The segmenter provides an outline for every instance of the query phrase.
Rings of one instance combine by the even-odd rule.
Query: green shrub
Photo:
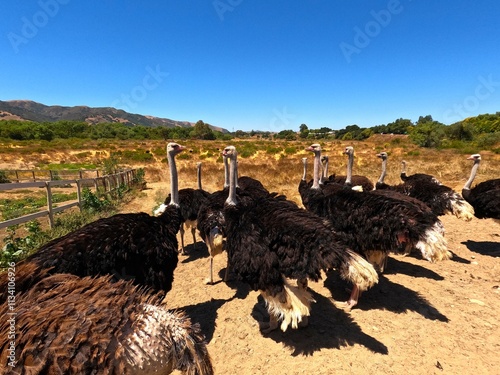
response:
[[[105,198],[101,199],[96,195],[88,188],[84,188],[82,191],[82,209],[88,211],[92,213],[102,212],[103,211],[111,206],[111,202]]]
[[[0,171],[0,183],[9,183],[11,182],[7,177],[5,172],[4,171]]]

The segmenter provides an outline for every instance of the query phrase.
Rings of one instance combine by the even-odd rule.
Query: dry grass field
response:
[[[433,264],[413,255],[407,257],[391,256],[386,272],[381,276],[378,284],[362,295],[358,306],[348,314],[335,303],[348,297],[347,285],[333,275],[325,275],[321,281],[309,284],[315,299],[308,327],[284,332],[276,331],[265,335],[260,332],[257,321],[268,318],[262,299],[244,284],[233,280],[225,283],[220,280],[226,266],[226,254],[215,258],[216,284],[211,286],[203,284],[208,274],[208,251],[201,241],[194,247],[190,234],[186,236],[188,256],[181,256],[175,275],[174,286],[164,301],[169,308],[185,310],[193,321],[199,322],[206,335],[216,374],[427,374],[499,374],[500,364],[500,225],[491,219],[463,222],[452,216],[442,217],[453,259]],[[354,173],[366,175],[376,182],[380,172],[380,161],[375,154],[385,150],[390,154],[386,183],[399,183],[400,163],[403,158],[408,162],[408,173],[431,173],[446,185],[460,191],[470,172],[471,162],[466,159],[469,154],[460,154],[450,150],[439,151],[417,148],[401,136],[379,135],[362,142],[321,142],[325,154],[330,155],[330,173],[345,174],[346,158],[340,153],[347,144],[355,147]],[[256,141],[257,153],[247,152],[249,141],[231,141],[240,152],[239,173],[257,178],[270,190],[283,193],[290,199],[300,204],[297,188],[302,172],[301,157],[307,157],[312,168],[312,155],[303,150],[312,142],[273,143],[269,141]],[[123,208],[124,212],[150,212],[163,200],[169,189],[163,142],[124,142],[113,145],[115,150],[130,149],[153,153],[153,160],[146,163],[123,163],[129,166],[144,167],[146,171],[147,189]],[[178,156],[180,187],[196,187],[196,162],[202,161],[203,189],[210,191],[221,189],[223,181],[222,162],[217,151],[227,145],[222,142],[180,141],[191,150]],[[52,163],[69,162],[95,162],[110,155],[105,148],[90,144],[75,152],[57,150],[52,153],[41,146],[37,152],[19,152],[20,146],[11,153],[2,153],[0,169],[36,167],[43,161]],[[475,183],[500,176],[500,155],[481,151],[483,160]]]

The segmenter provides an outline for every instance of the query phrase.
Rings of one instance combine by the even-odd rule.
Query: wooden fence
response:
[[[77,206],[82,209],[82,201],[81,192],[84,187],[93,187],[97,193],[107,194],[112,192],[122,185],[131,186],[137,174],[135,169],[129,169],[124,171],[113,174],[100,177],[75,179],[59,180],[37,181],[36,177],[33,173],[33,182],[0,183],[0,192],[5,191],[18,189],[41,188],[45,188],[47,197],[47,209],[43,210],[17,218],[0,222],[0,229],[30,221],[41,217],[48,216],[50,228],[54,226],[54,214],[68,209]],[[52,197],[52,188],[60,186],[66,187],[76,185],[77,195],[77,200],[54,208]]]
[[[4,177],[12,182],[24,182],[49,181],[67,179],[99,178],[104,173],[100,170],[96,169],[74,170],[31,170],[18,169],[16,170],[2,170]]]

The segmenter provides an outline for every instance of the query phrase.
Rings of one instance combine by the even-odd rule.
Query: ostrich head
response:
[[[350,156],[354,155],[354,150],[352,146],[348,146],[344,148],[343,154]]]
[[[321,151],[321,145],[319,144],[312,144],[312,145],[306,148],[305,150],[307,151],[311,151],[315,153],[320,153]]]
[[[325,155],[321,157],[321,162],[324,163],[329,161],[329,157]]]
[[[233,146],[226,146],[222,152],[222,154],[223,156],[233,160],[236,158],[237,154],[236,148]]]
[[[174,142],[170,142],[167,146],[167,154],[174,156],[178,154],[184,150],[186,148],[183,146],[179,145],[179,144]]]
[[[383,160],[386,160],[388,156],[389,155],[385,152],[382,152],[376,155],[376,156]]]
[[[475,162],[477,161],[481,161],[481,155],[479,154],[473,154],[466,159],[468,160],[474,160]]]

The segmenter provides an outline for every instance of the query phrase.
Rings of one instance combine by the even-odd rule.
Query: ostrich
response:
[[[301,179],[299,183],[298,190],[305,208],[307,205],[307,201],[304,200],[307,198],[307,192],[310,187],[311,187],[312,183],[312,181],[308,182],[307,179],[307,158],[302,158],[303,168],[303,174]]]
[[[196,233],[198,212],[205,199],[209,196],[208,192],[202,189],[201,176],[201,168],[202,162],[197,162],[197,179],[198,187],[197,189],[189,188],[179,189],[179,202],[181,210],[182,220],[182,224],[179,231],[181,240],[181,254],[185,255],[184,234],[186,229],[190,229],[192,234],[193,242],[194,246],[196,246]],[[162,205],[159,208],[155,210],[154,214],[157,215],[161,214],[169,204],[172,196],[169,194]]]
[[[205,281],[206,284],[213,285],[213,261],[215,256],[220,254],[224,251],[225,245],[225,222],[223,212],[224,203],[228,195],[228,189],[218,191],[214,192],[208,196],[201,206],[198,215],[197,228],[203,240],[206,244],[209,251],[210,259],[209,272],[209,276]],[[224,278],[224,281],[227,281],[229,269],[229,265],[227,265]]]
[[[480,154],[474,154],[466,159],[474,161],[470,176],[462,190],[462,195],[474,208],[475,216],[480,219],[487,218],[491,218],[500,223],[500,178],[485,181],[478,184],[473,188],[471,190],[471,186],[474,180],[481,161],[481,157]]]
[[[225,222],[223,212],[223,207],[228,195],[229,181],[229,163],[226,156],[222,154],[224,167],[224,189],[213,193],[209,196],[201,207],[198,213],[198,229],[202,238],[207,245],[210,256],[210,269],[209,276],[205,281],[206,284],[213,285],[213,258],[223,252],[225,244]],[[247,176],[242,176],[237,178],[237,187],[238,189],[254,196],[267,196],[269,193],[260,181]],[[228,281],[229,269],[229,261],[224,276],[224,281]]]
[[[118,214],[107,218],[100,219],[57,239],[51,241],[44,245],[35,253],[19,263],[16,268],[16,290],[25,291],[42,277],[40,271],[46,268],[52,268],[51,273],[68,273],[80,276],[87,276],[111,274],[117,279],[132,279],[135,284],[150,286],[154,290],[166,294],[172,287],[174,272],[178,262],[178,242],[176,236],[181,223],[178,192],[178,181],[175,156],[184,150],[184,146],[174,143],[168,143],[167,150],[171,182],[171,202],[160,216],[156,217],[143,213]],[[6,285],[6,272],[0,275],[0,281]],[[5,291],[0,291],[0,303],[6,299]],[[35,265],[35,271],[25,266]]]
[[[416,248],[420,250],[424,258],[432,262],[450,258],[451,254],[447,249],[447,243],[442,233],[442,223],[431,213],[425,212],[411,203],[388,196],[384,196],[370,192],[356,192],[349,188],[352,171],[353,151],[352,147],[346,147],[344,153],[349,156],[347,172],[346,187],[342,188],[337,185],[321,189],[318,182],[319,177],[321,146],[316,143],[305,149],[313,152],[315,156],[314,173],[314,182],[308,194],[308,209],[320,216],[329,219],[335,230],[345,236],[349,247],[363,255],[382,273],[389,252],[407,253]],[[353,289],[354,298],[358,296],[358,291]]]
[[[214,374],[205,339],[198,324],[193,324],[183,311],[169,311],[161,303],[161,296],[146,288],[135,286],[129,281],[121,280],[112,283],[111,276],[83,277],[67,274],[54,274],[42,280],[16,299],[16,321],[15,354],[9,363],[12,373],[29,374],[169,374],[176,369],[185,374]],[[10,343],[5,333],[0,340],[0,352],[3,358],[11,358]],[[0,307],[1,316],[10,316],[9,306],[3,303]],[[0,326],[3,332],[9,331],[9,319],[2,319]]]
[[[392,197],[396,199],[404,200],[413,204],[418,207],[423,211],[432,213],[432,209],[423,202],[406,194],[405,186],[404,184],[394,185],[393,186],[389,185],[384,182],[386,174],[387,154],[386,152],[382,152],[376,155],[381,158],[382,162],[382,167],[381,174],[375,185],[376,189],[372,191],[372,194],[375,194]],[[436,221],[438,220],[436,215]]]
[[[401,162],[401,167],[402,169],[400,175],[401,180],[404,182],[425,181],[431,183],[438,184],[436,185],[441,185],[441,182],[438,180],[433,176],[428,174],[418,173],[408,176],[406,173],[406,169],[407,163],[404,159]]]
[[[382,173],[376,185],[377,190],[387,189],[394,190],[417,199],[429,206],[436,215],[441,216],[449,213],[453,214],[458,218],[465,221],[470,221],[474,215],[474,208],[458,193],[451,188],[438,182],[432,176],[424,174],[417,174],[407,177],[404,183],[398,185],[392,186],[385,184],[384,180],[386,172],[387,156],[387,152],[381,152],[378,156],[382,161]]]
[[[313,180],[307,181],[306,177],[307,175],[307,158],[302,158],[303,168],[303,175],[299,183],[298,190],[304,207],[307,208],[308,204],[307,197],[308,199],[308,190],[313,186]],[[325,188],[330,189],[334,186],[341,186],[341,183],[331,180],[327,180],[325,185],[322,181],[321,177],[318,183],[320,188]],[[363,191],[363,186],[361,185],[352,186],[352,190],[357,191]],[[362,175],[358,177],[363,177]]]
[[[224,206],[224,212],[226,231],[227,250],[232,271],[254,290],[259,290],[267,305],[270,318],[269,325],[261,324],[264,333],[278,328],[279,320],[282,320],[280,327],[283,332],[290,326],[295,329],[300,323],[307,324],[312,297],[306,288],[308,279],[316,281],[321,278],[321,272],[334,268],[340,271],[341,277],[353,283],[361,290],[366,290],[379,280],[373,267],[360,256],[347,248],[325,220],[308,211],[301,209],[294,203],[281,196],[270,194],[265,197],[252,195],[244,191],[236,191],[236,173],[237,153],[234,146],[229,146],[224,149],[224,153],[231,161],[229,194]],[[298,287],[292,286],[286,279],[297,279]]]
[[[321,180],[325,183],[333,182],[341,184],[345,184],[346,176],[337,176],[334,174],[328,176],[329,157],[325,155],[321,157],[321,160],[323,168],[323,176]],[[365,176],[359,175],[351,175],[351,184],[354,186],[361,186],[364,191],[370,191],[374,189],[374,185],[372,181]]]

